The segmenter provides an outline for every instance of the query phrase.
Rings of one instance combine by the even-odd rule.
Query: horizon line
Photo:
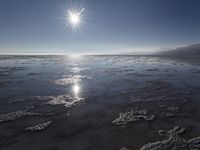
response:
[[[54,56],[59,55],[84,55],[82,56],[87,55],[85,56],[89,55],[87,56],[92,55],[152,55],[150,54],[149,54],[145,53],[147,54],[141,53],[134,53],[130,54],[132,53],[128,53],[124,52],[126,53],[0,53],[0,55],[4,56],[7,55],[53,55],[51,56],[56,55]]]

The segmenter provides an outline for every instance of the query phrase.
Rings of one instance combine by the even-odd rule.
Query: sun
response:
[[[67,16],[67,20],[69,25],[70,25],[74,28],[75,27],[79,27],[80,29],[80,24],[84,23],[83,22],[83,15],[82,14],[84,10],[84,8],[82,8],[82,9],[78,11],[76,10],[68,10],[68,13],[66,14]]]
[[[77,13],[70,12],[69,15],[69,19],[70,23],[74,26],[78,25],[80,22],[80,15]]]

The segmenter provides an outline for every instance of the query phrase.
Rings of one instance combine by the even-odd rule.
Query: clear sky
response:
[[[186,45],[200,43],[200,0],[0,0],[0,53],[101,53],[124,52],[133,51],[131,52],[150,51],[163,47],[170,47],[182,45]],[[76,27],[73,31],[70,26],[66,27],[69,20],[65,19],[65,10],[72,10],[84,8],[83,14],[84,23],[80,23],[80,30]]]

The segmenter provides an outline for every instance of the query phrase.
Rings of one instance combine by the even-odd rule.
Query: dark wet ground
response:
[[[133,150],[139,149],[144,150],[187,149],[196,150],[200,149],[200,87],[200,63],[195,60],[185,61],[168,57],[128,56],[0,56],[0,150],[90,150],[124,150],[128,149]],[[178,131],[170,133],[171,130],[176,130],[176,126]]]

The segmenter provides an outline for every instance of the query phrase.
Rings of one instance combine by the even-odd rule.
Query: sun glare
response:
[[[73,28],[76,27],[80,28],[80,26],[83,22],[83,18],[84,19],[82,14],[84,10],[84,8],[80,9],[82,10],[68,10],[66,14],[66,17],[68,25],[71,25]]]
[[[75,95],[79,95],[78,94],[80,90],[80,88],[78,84],[75,84],[73,87],[73,91]]]
[[[69,19],[72,25],[76,25],[79,24],[80,20],[80,18],[79,14],[74,13],[70,12],[69,17]]]

